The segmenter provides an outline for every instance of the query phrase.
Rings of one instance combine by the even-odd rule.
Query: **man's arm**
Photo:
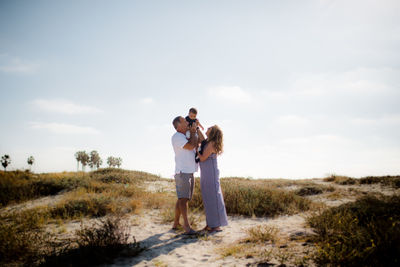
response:
[[[198,129],[197,131],[198,137],[198,142],[201,143],[204,139],[205,141],[205,138],[202,132]]]
[[[194,122],[190,128],[190,133],[191,135],[188,141],[183,147],[183,149],[193,150],[194,149],[198,147],[198,142],[199,144],[198,137],[196,134],[196,132],[197,124],[195,123]]]

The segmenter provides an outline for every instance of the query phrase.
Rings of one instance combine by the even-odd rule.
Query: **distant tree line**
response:
[[[99,154],[96,150],[92,150],[89,155],[86,151],[79,151],[75,153],[75,157],[77,161],[77,169],[79,172],[79,163],[82,167],[82,171],[85,171],[85,168],[88,164],[91,170],[95,170],[99,168],[103,164],[103,160],[101,158]],[[117,167],[119,168],[122,164],[122,158],[118,157],[109,156],[107,159],[107,163],[109,167]],[[8,154],[1,156],[1,163],[5,172],[7,168],[11,163],[11,158]],[[32,156],[28,156],[27,162],[31,169],[36,159]]]
[[[8,154],[1,156],[1,163],[4,169],[5,172],[6,170],[6,169],[11,163],[11,158]],[[33,156],[29,156],[31,157],[28,157],[27,162],[30,166],[30,170],[35,160]]]
[[[77,151],[75,154],[75,158],[77,161],[77,171],[79,171],[79,164],[81,164],[82,170],[83,171],[85,171],[85,167],[88,165],[92,170],[96,170],[97,169],[103,164],[103,160],[101,158],[99,154],[96,150],[92,150],[89,155],[86,151]],[[109,167],[120,167],[122,163],[122,158],[118,157],[109,156],[107,159],[107,163]]]

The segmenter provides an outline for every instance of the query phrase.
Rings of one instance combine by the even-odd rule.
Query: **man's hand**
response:
[[[187,143],[183,148],[186,149],[193,150],[191,149],[197,148],[198,144],[198,136],[196,135],[197,129],[197,123],[193,123],[191,127],[189,127],[190,133],[190,138]]]
[[[191,133],[192,134],[196,133],[197,129],[197,125],[198,126],[196,122],[193,122],[189,129]]]

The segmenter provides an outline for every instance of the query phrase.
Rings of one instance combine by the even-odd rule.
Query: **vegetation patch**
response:
[[[293,248],[293,244],[290,244],[287,238],[283,238],[280,234],[277,228],[266,225],[262,225],[253,227],[246,230],[246,236],[242,239],[230,245],[220,248],[219,251],[222,257],[232,256],[236,258],[255,258],[260,266],[276,265],[271,262],[278,263],[282,265],[287,264],[293,264],[296,266],[307,266],[310,260],[311,259],[307,256],[308,252],[304,253],[307,255],[297,255]]]
[[[274,216],[282,214],[292,214],[310,209],[312,205],[312,201],[297,195],[293,192],[289,192],[284,190],[269,186],[268,183],[261,183],[257,181],[246,179],[224,178],[220,180],[226,208],[227,214],[237,215],[256,216],[260,217],[265,216]],[[199,179],[196,179],[195,188],[195,192],[192,199],[189,203],[190,206],[196,208],[203,209],[203,205],[201,196],[200,183]]]
[[[130,236],[128,223],[119,217],[108,217],[90,226],[81,225],[81,228],[75,232],[75,237],[69,240],[64,240],[60,242],[62,249],[44,257],[40,266],[93,266],[106,263],[111,264],[116,257],[133,257],[139,254],[143,249],[133,236],[133,242],[127,242]],[[67,245],[65,241],[69,242]]]
[[[390,186],[394,188],[400,188],[400,176],[378,176],[380,177],[372,176],[369,176],[361,178],[359,180],[360,185],[361,184],[374,184],[379,183],[386,186]]]
[[[65,173],[61,175],[41,175],[34,174],[28,171],[10,171],[8,172],[0,172],[0,205],[3,206],[7,205],[12,202],[19,202],[45,196],[58,194],[61,190],[72,190],[84,185],[87,184],[87,177],[83,177],[75,173]]]
[[[246,230],[247,236],[247,237],[242,240],[242,242],[251,243],[266,243],[268,242],[275,243],[279,240],[278,238],[278,234],[279,232],[277,228],[266,225],[260,225]]]
[[[138,171],[132,171],[114,168],[105,168],[90,172],[90,176],[92,179],[100,181],[104,183],[110,183],[133,184],[141,184],[145,181],[154,181],[162,179],[159,176],[144,172]]]
[[[382,197],[378,198],[375,196],[365,196],[352,203],[348,203],[326,210],[320,214],[308,218],[309,225],[314,228],[316,233],[315,240],[317,246],[317,250],[314,256],[315,262],[319,265],[344,266],[395,266],[399,264],[400,260],[400,196]]]
[[[323,179],[325,180],[323,181],[328,182],[333,182],[340,185],[353,185],[357,183],[357,179],[356,179],[346,176],[332,175]]]
[[[328,186],[317,185],[313,186],[305,186],[295,191],[295,194],[301,196],[305,196],[316,195],[321,194],[325,192],[331,192],[335,191],[335,188],[332,186]]]
[[[51,243],[51,236],[43,231],[42,228],[44,222],[42,216],[32,210],[32,211],[21,214],[8,214],[8,216],[0,216],[0,265],[20,265],[23,263],[28,266],[33,264],[42,258],[43,254],[42,248]]]
[[[130,236],[129,229],[129,225],[120,217],[109,217],[89,226],[81,225],[81,229],[77,230],[72,238],[58,238],[53,234],[47,232],[38,224],[33,223],[29,220],[38,221],[33,213],[25,214],[24,220],[13,220],[1,218],[0,223],[0,266],[89,266],[102,263],[109,263],[116,257],[127,256],[132,257],[139,253],[144,249],[133,238],[133,242],[127,242]]]

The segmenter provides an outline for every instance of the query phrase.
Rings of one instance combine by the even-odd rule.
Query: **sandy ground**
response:
[[[154,210],[141,215],[139,221],[136,216],[132,216],[132,220],[138,223],[131,227],[131,232],[136,238],[136,240],[141,242],[147,249],[138,256],[131,259],[119,259],[111,266],[115,267],[126,266],[256,266],[260,263],[260,259],[239,259],[232,256],[224,258],[217,252],[222,248],[228,246],[245,237],[246,233],[245,230],[252,227],[263,224],[273,226],[279,229],[281,235],[290,236],[305,232],[310,232],[311,230],[304,227],[304,219],[301,215],[286,216],[282,216],[275,219],[259,218],[247,218],[236,216],[229,216],[229,225],[223,228],[222,232],[196,237],[192,237],[186,236],[171,230],[171,225],[161,224],[157,219],[159,211]],[[268,263],[274,263],[273,260]]]

